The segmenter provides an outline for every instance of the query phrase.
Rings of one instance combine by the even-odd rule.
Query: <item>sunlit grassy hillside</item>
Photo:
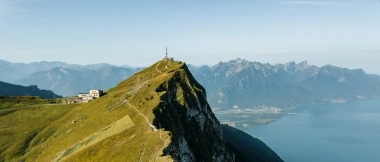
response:
[[[171,76],[173,70],[177,70],[184,64],[180,62],[170,62],[167,60],[163,60],[154,64],[150,67],[134,75],[108,91],[107,95],[88,103],[63,105],[52,105],[38,104],[38,106],[31,104],[31,108],[15,109],[15,110],[0,116],[0,161],[16,161],[20,160],[33,161],[98,161],[104,159],[111,159],[114,161],[148,161],[152,160],[161,161],[170,161],[171,158],[167,156],[162,157],[162,151],[170,142],[170,134],[166,131],[153,128],[151,124],[155,117],[152,110],[160,103],[160,92],[155,91],[160,84],[167,78]]]
[[[0,110],[1,115],[1,111],[5,111],[9,114],[4,114],[0,116],[0,161],[13,159],[21,156],[27,153],[28,148],[30,148],[49,137],[53,133],[54,129],[48,129],[52,127],[56,128],[60,126],[58,125],[60,124],[53,122],[58,119],[67,113],[73,110],[76,105],[50,105],[48,106],[41,105],[37,106],[33,106],[29,108],[23,108],[8,112],[12,110]]]
[[[149,161],[236,161],[283,161],[262,142],[234,129],[226,129],[220,125],[207,102],[205,90],[194,78],[185,64],[181,62],[164,59],[136,74],[107,91],[106,95],[87,103],[75,104],[50,104],[55,100],[49,101],[36,98],[2,100],[0,112],[0,161]],[[222,133],[223,128],[226,132]]]

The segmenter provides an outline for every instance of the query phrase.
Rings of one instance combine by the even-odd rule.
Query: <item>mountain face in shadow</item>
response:
[[[213,113],[206,99],[206,91],[193,77],[185,63],[164,59],[133,75],[128,79],[121,82],[115,87],[110,89],[106,95],[87,103],[81,104],[45,105],[38,107],[32,107],[21,110],[16,109],[9,113],[0,117],[4,129],[0,130],[0,135],[8,141],[17,141],[13,143],[0,141],[1,145],[6,146],[0,148],[0,161],[133,161],[212,161],[221,162],[270,160],[274,162],[283,161],[268,146],[256,139],[233,128],[222,126]],[[12,119],[20,119],[17,125],[12,124]],[[12,135],[12,130],[19,130],[17,136]],[[33,118],[35,123],[26,122]]]
[[[8,83],[2,82],[0,80],[0,96],[41,96],[39,97],[46,99],[55,98],[59,98],[62,96],[57,95],[51,91],[49,90],[43,90],[39,89],[36,85],[28,86],[24,86],[16,85]]]

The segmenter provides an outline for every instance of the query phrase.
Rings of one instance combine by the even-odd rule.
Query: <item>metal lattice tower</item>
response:
[[[168,58],[167,45],[166,48],[166,57],[164,58]]]

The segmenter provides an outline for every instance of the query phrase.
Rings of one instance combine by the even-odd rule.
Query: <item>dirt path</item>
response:
[[[165,140],[162,139],[161,130],[158,131],[160,140],[162,142],[162,146],[165,147]],[[157,161],[159,158],[159,153],[161,153],[157,151],[155,157],[154,161]]]
[[[145,118],[148,125],[153,131],[157,131],[157,128],[148,121],[150,120],[135,107],[129,103],[127,103],[127,104],[138,112],[141,116]]]
[[[140,76],[139,74],[138,80],[139,81],[137,81],[135,86],[137,86],[140,80]]]
[[[160,69],[159,71],[157,67],[158,67],[161,62],[161,61],[156,65],[155,69],[160,73],[161,73]]]

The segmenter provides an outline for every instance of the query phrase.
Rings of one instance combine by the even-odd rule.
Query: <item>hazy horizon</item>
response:
[[[59,61],[60,60],[53,61],[49,61],[43,60],[39,61],[27,62],[12,62],[7,60],[3,60],[3,61],[7,61],[13,63],[19,63],[28,64],[42,62],[61,62],[69,64],[84,66],[88,65],[103,64],[108,64],[117,66],[122,67],[120,66],[125,66],[135,68],[144,68],[149,66],[154,63],[153,61],[151,64],[144,66],[135,66],[127,64],[125,64],[119,65],[110,63],[102,62],[86,64],[80,64],[67,62]],[[341,68],[356,69],[362,69],[368,74],[377,74],[375,73],[370,73],[365,70],[366,69],[360,68],[353,68],[343,67],[331,64],[327,64],[321,65],[312,64],[308,61],[306,60],[302,60],[304,61],[292,61],[280,63],[269,63],[269,64],[273,65],[280,64],[285,64],[290,62],[294,62],[297,64],[302,62],[305,61],[309,64],[307,65],[314,65],[320,67],[327,65],[329,65],[336,66]],[[190,64],[191,65],[200,67],[201,66],[207,66],[211,67],[216,65],[219,63],[211,64],[195,64],[187,63]],[[218,61],[221,62],[226,62],[238,59],[243,59],[252,62],[259,62],[263,64],[265,64],[269,62],[263,62],[251,60],[248,60],[244,58],[235,58],[235,59],[224,61]],[[181,61],[185,61],[183,60],[178,60]],[[186,61],[184,62],[188,63]],[[378,74],[376,75],[380,75],[380,74]],[[0,60],[2,60],[1,58]]]
[[[221,61],[227,61],[239,58],[271,64],[306,61],[310,64],[320,66],[331,64],[331,65],[353,69],[360,68],[371,74],[380,74],[380,67],[378,63],[380,59],[380,1],[374,0],[355,1],[351,0],[328,0],[324,1],[308,0],[238,1],[204,1],[200,2],[142,1],[84,1],[4,0],[0,1],[0,59],[12,62],[60,61],[72,64],[82,64],[107,63],[117,65],[128,65],[136,67],[142,67],[147,66],[160,59],[165,55],[165,46],[168,46],[168,51],[170,56],[194,65],[214,65]]]

